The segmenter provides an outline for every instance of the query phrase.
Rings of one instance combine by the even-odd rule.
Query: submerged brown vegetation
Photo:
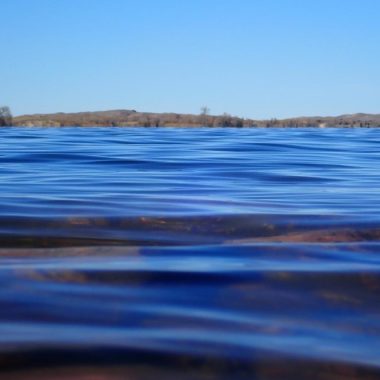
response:
[[[20,126],[116,126],[120,127],[129,126],[158,127],[164,126],[167,127],[198,127],[202,126],[211,127],[319,127],[380,127],[380,114],[376,115],[364,114],[345,115],[334,117],[305,117],[279,120],[275,119],[265,120],[254,120],[237,117],[226,114],[217,116],[208,114],[208,109],[204,108],[200,114],[156,113],[138,112],[134,110],[118,110],[94,112],[66,113],[44,114],[24,115],[13,118],[13,125]]]

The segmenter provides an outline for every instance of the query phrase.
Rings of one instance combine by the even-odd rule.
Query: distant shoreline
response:
[[[138,112],[134,110],[113,110],[110,111],[44,114],[25,115],[14,117],[12,124],[13,126],[34,127],[32,126],[47,127],[103,127],[170,127],[174,128],[179,127],[185,128],[198,127],[223,127],[246,128],[301,128],[305,127],[316,128],[329,128],[344,127],[351,128],[355,127],[364,128],[380,128],[380,114],[360,114],[344,115],[333,117],[303,117],[279,120],[275,119],[265,120],[256,120],[248,119],[232,116],[228,114],[219,115],[199,114],[201,115],[169,113],[154,113]]]

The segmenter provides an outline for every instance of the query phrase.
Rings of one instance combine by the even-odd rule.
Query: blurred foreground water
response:
[[[0,378],[9,379],[249,379],[277,380],[298,379],[380,379],[380,131],[373,129],[234,129],[78,128],[1,128],[0,134]]]

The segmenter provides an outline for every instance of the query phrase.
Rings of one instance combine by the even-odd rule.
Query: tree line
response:
[[[237,128],[248,127],[262,127],[267,128],[271,127],[284,128],[291,127],[295,128],[316,127],[324,128],[327,127],[380,127],[380,115],[361,114],[345,115],[334,117],[308,117],[280,120],[276,119],[262,120],[254,120],[237,117],[226,113],[219,115],[214,115],[210,114],[210,110],[207,106],[203,106],[198,114],[159,113],[139,112],[135,110],[118,110],[91,112],[67,113],[41,114],[17,116],[12,119],[12,115],[9,107],[0,107],[0,126],[14,125],[19,126],[118,126],[169,127],[173,126],[188,127],[233,127]]]

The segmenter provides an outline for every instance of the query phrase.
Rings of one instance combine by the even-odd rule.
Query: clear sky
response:
[[[2,44],[0,64],[0,104],[9,105],[15,114],[117,109],[135,109],[141,111],[198,113],[202,105],[207,105],[215,115],[226,112],[236,115],[255,118],[278,118],[306,115],[333,115],[359,112],[380,113],[380,0],[0,0],[0,33]]]

